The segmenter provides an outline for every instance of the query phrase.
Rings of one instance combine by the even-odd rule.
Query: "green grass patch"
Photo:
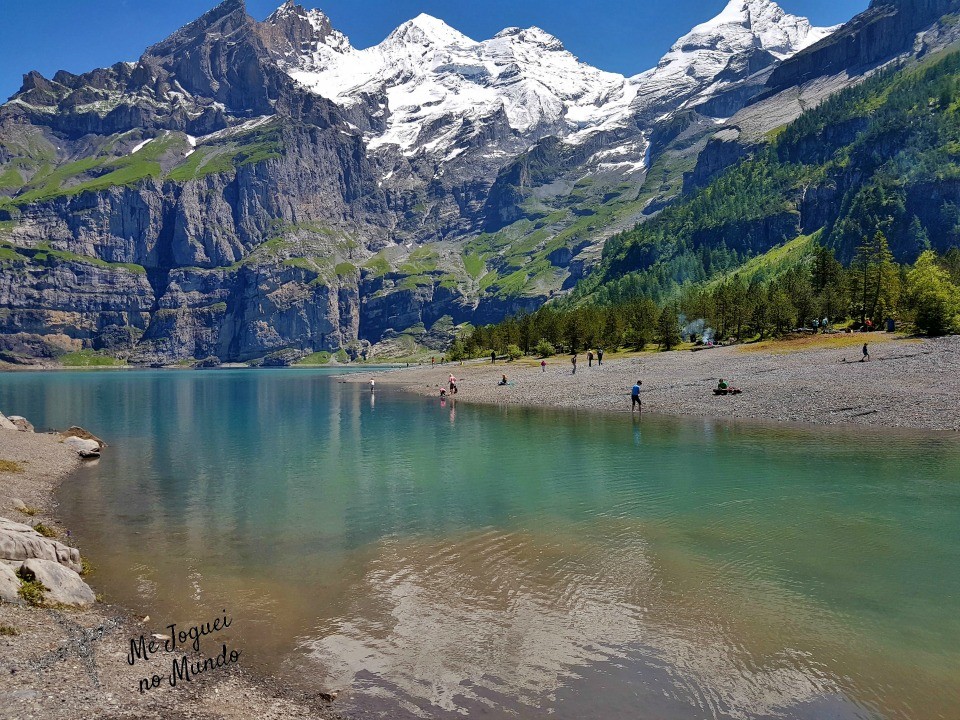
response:
[[[326,351],[317,351],[306,356],[297,363],[299,365],[325,365],[329,363],[332,355]]]
[[[213,174],[224,174],[232,171],[236,168],[282,157],[284,150],[280,125],[270,124],[249,131],[227,136],[211,144],[198,146],[186,159],[167,174],[166,179],[181,182],[198,179]]]
[[[463,263],[466,270],[472,279],[478,279],[483,273],[485,266],[483,259],[478,255],[468,253],[463,255]]]
[[[18,591],[18,595],[26,602],[31,605],[37,607],[42,607],[45,603],[45,593],[47,589],[39,580],[33,580],[29,581],[23,580],[21,586]]]
[[[398,272],[405,275],[422,275],[436,270],[438,265],[439,255],[434,251],[429,248],[419,248],[411,253],[403,264],[398,268]]]
[[[356,266],[348,262],[336,264],[335,269],[337,276],[352,276],[356,274],[357,270]]]
[[[403,278],[398,284],[398,287],[402,289],[414,289],[421,287],[433,285],[433,277],[426,275],[412,275]]]
[[[372,271],[376,277],[380,277],[390,272],[392,267],[385,257],[378,253],[364,263],[363,267]]]
[[[81,570],[79,574],[82,576],[87,576],[91,574],[95,571],[95,566],[85,558],[81,556]]]
[[[782,274],[801,263],[811,255],[813,249],[820,239],[822,234],[822,229],[810,235],[798,237],[786,243],[777,246],[762,254],[750,259],[731,273],[726,274],[715,279],[705,285],[706,289],[712,289],[733,275],[738,275],[743,282],[750,284],[752,280],[763,281],[770,280]]]
[[[23,178],[17,168],[9,166],[0,175],[0,190],[8,190],[20,188],[24,183]]]
[[[15,627],[1,623],[0,624],[0,636],[18,636],[20,633]]]
[[[38,533],[47,538],[53,538],[57,537],[57,533],[53,529],[42,523],[38,523],[32,527]]]
[[[3,459],[0,459],[0,472],[11,473],[21,473],[25,470],[23,466],[20,462]]]
[[[104,355],[91,350],[81,350],[67,353],[63,355],[59,358],[62,365],[69,367],[108,367],[125,365],[124,361],[112,356]]]

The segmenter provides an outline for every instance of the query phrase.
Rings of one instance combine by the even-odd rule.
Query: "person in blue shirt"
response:
[[[631,391],[631,412],[633,413],[636,408],[642,413],[642,405],[640,396],[642,381],[638,379]]]

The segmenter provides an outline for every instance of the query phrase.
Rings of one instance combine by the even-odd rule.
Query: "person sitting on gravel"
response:
[[[498,382],[498,386],[507,386],[508,384],[507,375],[503,374],[501,380]]]
[[[715,395],[732,395],[739,394],[743,391],[738,388],[731,387],[723,378],[719,379],[717,388],[713,391]]]

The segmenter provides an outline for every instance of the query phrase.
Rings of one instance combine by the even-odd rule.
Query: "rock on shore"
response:
[[[287,720],[318,720],[342,718],[319,694],[310,698],[268,678],[254,677],[244,664],[218,673],[206,673],[186,687],[168,688],[148,702],[138,691],[139,681],[156,673],[165,674],[170,672],[170,656],[163,652],[131,667],[126,660],[131,638],[163,629],[165,618],[152,628],[133,618],[125,609],[93,602],[92,592],[74,572],[80,559],[74,548],[60,549],[58,542],[43,537],[45,558],[0,563],[0,624],[8,630],[0,638],[0,718],[56,718],[60,720],[131,717],[141,720],[169,720],[173,718]],[[0,513],[17,518],[1,522],[17,536],[9,541],[36,543],[35,532],[23,523],[40,521],[52,528],[62,527],[51,513],[55,486],[81,463],[77,452],[66,445],[59,435],[0,430],[0,458],[12,462],[17,470],[0,472]],[[13,566],[27,566],[23,573],[40,581],[64,601],[46,597],[51,602],[81,601],[66,609],[34,608],[20,601],[18,593],[22,583]]]

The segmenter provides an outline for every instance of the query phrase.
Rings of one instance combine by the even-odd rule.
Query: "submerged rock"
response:
[[[101,453],[99,444],[94,440],[90,440],[77,437],[68,437],[64,439],[64,443],[76,451],[82,458],[95,458],[100,457]]]
[[[106,447],[106,443],[104,441],[83,428],[78,426],[72,426],[66,430],[60,433],[63,438],[75,437],[87,440],[92,440],[96,442],[101,450]]]
[[[21,576],[27,580],[35,580],[41,582],[46,589],[45,596],[45,601],[64,605],[83,606],[92,605],[96,600],[94,592],[81,578],[78,573],[50,560],[38,559],[31,559],[24,562],[19,571]]]

